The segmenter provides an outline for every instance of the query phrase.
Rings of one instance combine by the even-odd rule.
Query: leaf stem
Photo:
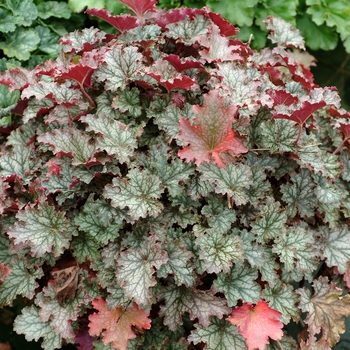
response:
[[[337,154],[344,145],[350,138],[350,137],[347,138],[342,141],[342,142],[333,153],[333,154]]]
[[[95,108],[96,108],[96,104],[95,103],[91,97],[86,91],[84,88],[82,83],[79,83],[81,90],[85,96],[89,101],[92,107]]]
[[[281,350],[284,350],[280,342],[278,341],[280,340],[276,340],[276,341],[278,345]]]

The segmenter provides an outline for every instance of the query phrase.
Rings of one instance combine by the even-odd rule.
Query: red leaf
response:
[[[84,87],[88,87],[91,88],[91,78],[93,71],[91,67],[80,64],[76,64],[78,65],[71,66],[71,68],[66,72],[56,75],[56,78],[67,79],[71,79],[76,81],[81,85]]]
[[[225,98],[219,95],[219,90],[213,90],[204,96],[204,101],[203,106],[195,105],[191,108],[196,116],[193,126],[188,119],[181,118],[179,122],[179,128],[181,132],[178,136],[179,140],[191,143],[178,152],[179,157],[188,161],[196,159],[196,165],[198,166],[203,162],[208,162],[213,158],[216,164],[220,167],[225,167],[226,165],[221,159],[220,154],[226,152],[231,152],[235,154],[244,153],[248,151],[235,137],[234,131],[232,128],[232,123],[235,119],[237,108],[232,105],[225,107]]]
[[[210,12],[209,15],[211,19],[220,29],[220,34],[226,36],[230,36],[237,35],[239,31],[239,29],[233,26],[231,23],[224,19],[223,18],[221,14]]]
[[[170,54],[170,55],[163,57],[163,59],[169,62],[177,71],[181,73],[185,70],[193,68],[204,68],[203,64],[202,63],[198,61],[194,61],[190,59],[186,60],[187,61],[182,61],[179,56],[174,54]]]
[[[115,309],[107,309],[107,302],[100,298],[91,302],[93,306],[98,312],[89,316],[89,334],[92,336],[99,336],[102,331],[103,343],[106,345],[112,342],[112,347],[116,348],[119,350],[127,350],[128,340],[136,337],[135,333],[131,330],[133,325],[140,329],[150,329],[151,325],[151,321],[148,317],[148,314],[143,310],[138,308],[138,306],[135,302],[125,311],[121,305]]]
[[[136,14],[139,19],[142,19],[143,15],[147,12],[149,11],[154,12],[156,11],[156,7],[154,6],[158,3],[157,2],[156,0],[119,0],[120,2],[124,4],[128,7]]]
[[[288,106],[292,105],[293,103],[297,103],[299,99],[297,97],[290,94],[284,90],[276,90],[272,91],[266,92],[270,95],[274,102],[274,106],[282,104]]]
[[[104,20],[105,21],[111,25],[116,28],[122,33],[123,33],[128,30],[132,29],[138,26],[137,20],[138,19],[133,16],[129,15],[125,15],[113,16],[106,10],[93,8],[94,9],[88,9],[84,12],[90,15],[92,15]]]
[[[302,107],[297,110],[293,111],[293,112],[290,116],[283,114],[279,114],[277,113],[272,116],[276,119],[280,118],[289,120],[293,120],[301,126],[302,126],[309,117],[317,110],[322,108],[327,105],[325,101],[321,101],[316,103],[311,103],[307,101],[304,101]]]
[[[163,28],[167,25],[169,24],[178,22],[184,19],[188,16],[191,18],[195,17],[197,15],[203,15],[206,13],[205,9],[180,8],[176,8],[167,12],[161,16],[156,19],[155,23],[162,27]]]
[[[10,275],[10,270],[4,263],[0,263],[0,283],[2,283],[5,279],[6,277]]]
[[[235,308],[227,319],[229,322],[238,327],[239,332],[246,340],[248,346],[248,350],[265,350],[268,343],[269,345],[269,338],[276,340],[280,340],[283,336],[283,332],[282,330],[283,324],[279,319],[282,314],[278,311],[270,308],[266,302],[259,300],[254,308],[251,303],[245,303],[240,307]]]
[[[188,90],[190,89],[192,85],[196,84],[196,81],[187,76],[182,76],[179,78],[175,78],[168,80],[163,80],[161,75],[156,74],[149,71],[148,75],[149,75],[155,79],[170,92],[173,90],[180,89]]]

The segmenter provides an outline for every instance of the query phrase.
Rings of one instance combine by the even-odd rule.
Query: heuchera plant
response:
[[[208,8],[198,9],[180,8],[169,11],[157,10],[155,0],[122,0],[136,15],[111,16],[106,10],[89,9],[87,13],[105,20],[116,28],[116,34],[108,34],[92,27],[61,37],[62,53],[56,61],[50,60],[32,70],[17,68],[2,73],[0,82],[22,98],[5,109],[10,122],[1,128],[0,183],[1,234],[0,239],[0,306],[10,305],[21,295],[27,304],[15,321],[14,329],[30,340],[41,340],[45,350],[59,349],[65,342],[75,344],[80,349],[216,349],[331,349],[345,331],[344,317],[350,315],[350,235],[348,227],[350,208],[349,113],[340,108],[340,100],[334,88],[317,86],[309,69],[314,62],[309,54],[302,52],[304,45],[299,32],[281,19],[269,17],[265,21],[273,45],[258,52],[235,38],[239,30]],[[299,323],[301,332],[297,341],[287,334],[291,323]]]

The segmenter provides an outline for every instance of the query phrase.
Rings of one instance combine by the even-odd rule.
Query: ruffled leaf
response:
[[[208,162],[213,158],[216,164],[220,167],[226,166],[219,154],[226,152],[231,152],[234,154],[244,153],[248,151],[235,137],[234,132],[232,128],[232,124],[235,120],[237,110],[235,106],[231,105],[227,107],[225,105],[225,98],[219,95],[219,90],[211,90],[204,98],[203,106],[196,105],[192,107],[195,115],[194,124],[184,118],[180,119],[179,128],[181,132],[178,136],[179,140],[191,143],[178,152],[179,156],[187,161],[196,159],[196,165],[198,166],[203,162]]]
[[[111,200],[112,207],[121,208],[129,207],[128,213],[133,219],[137,219],[141,217],[145,217],[148,215],[153,216],[157,216],[163,207],[162,203],[158,200],[164,190],[161,187],[161,180],[156,176],[151,174],[146,170],[131,169],[127,175],[127,179],[119,178],[113,178],[113,185],[107,185],[104,190],[104,197]]]

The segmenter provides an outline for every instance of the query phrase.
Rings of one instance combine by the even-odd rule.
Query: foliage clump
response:
[[[117,34],[108,34],[98,29],[88,28],[61,37],[62,50],[58,60],[49,60],[32,70],[17,68],[8,70],[0,76],[0,82],[8,86],[10,103],[1,110],[6,119],[1,128],[0,183],[1,234],[0,239],[0,306],[10,305],[21,295],[27,304],[15,321],[14,329],[30,340],[42,340],[44,350],[59,349],[64,342],[91,349],[187,349],[189,345],[203,344],[208,349],[312,349],[318,346],[326,349],[336,344],[345,330],[344,317],[350,314],[349,280],[350,236],[348,225],[350,210],[348,141],[350,133],[349,113],[340,108],[340,100],[334,88],[317,86],[309,69],[311,63],[299,31],[277,18],[269,17],[265,20],[273,46],[256,52],[236,37],[238,29],[208,8],[157,10],[155,0],[133,2],[122,0],[136,15],[113,16],[105,10],[89,9],[88,13],[104,20],[117,29]],[[298,344],[288,333],[291,321],[305,327]]]

